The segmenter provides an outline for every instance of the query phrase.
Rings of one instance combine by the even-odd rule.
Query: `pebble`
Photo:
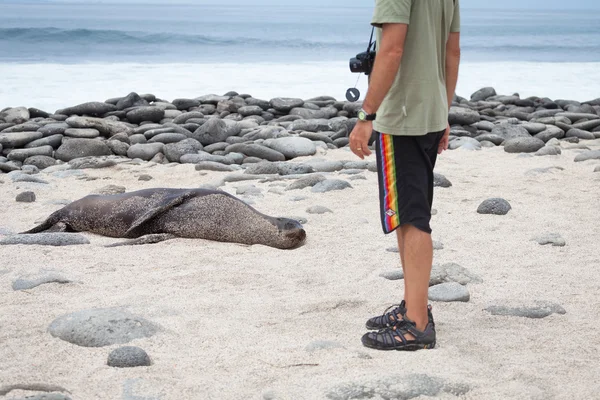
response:
[[[433,301],[446,302],[468,302],[470,299],[470,294],[467,288],[459,283],[453,282],[444,283],[430,287],[429,290],[429,300]]]
[[[127,311],[115,308],[95,309],[84,310],[61,316],[53,321],[48,328],[48,332],[54,337],[82,347],[101,347],[119,344],[124,344],[136,339],[151,337],[160,330],[157,326],[144,318],[133,314]]]
[[[504,151],[508,153],[534,153],[536,152],[545,146],[545,142],[540,139],[533,137],[518,137],[516,138],[509,139],[504,142]]]
[[[236,171],[241,169],[241,167],[237,165],[228,165],[217,162],[211,161],[201,161],[195,165],[195,171],[212,171],[227,172],[231,172]]]
[[[452,187],[452,183],[443,175],[442,174],[434,173],[434,187],[438,187],[447,188]]]
[[[593,150],[591,151],[587,151],[577,155],[574,161],[577,162],[581,162],[591,160],[600,160],[600,150]]]
[[[402,269],[396,269],[394,270],[386,271],[382,272],[379,276],[384,278],[388,280],[392,280],[392,281],[404,279],[404,273]]]
[[[19,193],[16,197],[16,202],[18,202],[31,203],[36,201],[36,196],[34,192],[30,191],[26,191],[26,192]]]
[[[289,159],[306,156],[312,156],[316,154],[316,147],[313,141],[309,139],[300,137],[286,137],[284,138],[273,139],[265,141],[265,145],[279,152]]]
[[[492,198],[487,200],[486,200],[478,207],[477,212],[481,214],[506,215],[512,208],[509,202],[501,198]]]
[[[289,185],[285,188],[286,191],[295,190],[300,190],[309,187],[313,187],[319,183],[326,180],[325,176],[319,174],[315,174],[298,179],[294,182]]]
[[[333,179],[326,179],[319,182],[312,187],[312,192],[319,193],[326,193],[324,192],[343,190],[348,188],[352,188],[352,185],[348,182],[343,180]]]
[[[312,206],[307,209],[306,212],[310,214],[318,214],[333,213],[333,211],[326,207],[315,205],[317,206]]]
[[[18,278],[13,282],[12,287],[13,291],[29,290],[45,284],[53,283],[64,284],[71,283],[72,281],[66,278],[61,274],[57,272],[53,271],[41,271],[37,274],[32,276]]]
[[[107,364],[109,366],[119,368],[129,368],[136,367],[151,366],[151,360],[147,353],[141,348],[133,346],[125,346],[116,349],[111,352],[108,357]]]
[[[53,233],[22,234],[7,237],[0,241],[0,245],[31,245],[54,246],[60,246],[83,245],[91,243],[86,237],[77,233],[51,232]]]
[[[487,307],[485,310],[496,316],[509,316],[530,318],[535,319],[539,319],[547,317],[555,313],[562,315],[566,314],[566,310],[558,304],[545,302],[537,302],[532,306],[525,306],[513,307],[501,305],[502,306],[495,305]]]
[[[537,242],[541,245],[545,245],[552,244],[552,246],[559,247],[563,247],[567,244],[566,243],[565,239],[559,234],[555,233],[549,233],[547,234],[538,236],[532,239],[532,240]]]
[[[483,281],[479,276],[471,272],[465,268],[455,263],[440,264],[433,265],[430,280],[430,286],[433,286],[445,283],[455,282],[461,285],[466,285],[472,283],[482,283]]]
[[[546,145],[535,153],[535,156],[552,156],[561,155],[562,151],[560,147],[558,146],[550,146]]]

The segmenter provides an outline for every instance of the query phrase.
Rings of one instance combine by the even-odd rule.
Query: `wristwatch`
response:
[[[358,119],[361,121],[374,121],[376,118],[376,113],[370,114],[368,114],[365,110],[361,108],[358,112]]]

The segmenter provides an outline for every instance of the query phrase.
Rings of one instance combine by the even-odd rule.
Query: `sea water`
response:
[[[182,97],[195,97],[210,93],[221,94],[233,90],[266,99],[278,96],[308,98],[326,94],[343,100],[347,88],[357,85],[365,94],[367,81],[364,75],[352,74],[348,66],[348,59],[366,49],[371,31],[369,22],[373,7],[283,6],[165,5],[117,4],[5,3],[0,0],[0,108],[21,105],[53,111],[64,106],[126,95],[130,92],[152,93],[166,100]],[[457,93],[467,97],[482,86],[494,86],[499,93],[574,99],[582,101],[600,97],[600,16],[596,13],[581,11],[492,11],[462,9],[462,62]]]

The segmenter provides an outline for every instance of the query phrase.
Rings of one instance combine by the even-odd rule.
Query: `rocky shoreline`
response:
[[[266,161],[279,163],[299,157],[315,155],[320,147],[324,150],[346,147],[361,104],[341,101],[325,96],[304,100],[296,98],[275,98],[268,101],[230,91],[222,96],[212,94],[192,99],[176,99],[170,102],[150,94],[142,95],[131,93],[125,97],[109,99],[104,102],[90,102],[59,110],[53,113],[26,107],[6,108],[0,112],[0,171],[6,173],[20,170],[30,174],[57,164],[68,163],[74,168],[114,165],[116,158],[137,159],[159,163],[189,163],[199,165],[198,169],[229,171],[240,169],[239,165]],[[517,95],[498,96],[493,88],[483,88],[472,95],[469,100],[457,96],[450,112],[451,136],[450,149],[477,150],[487,147],[502,146],[508,153],[534,153],[538,155],[559,155],[561,151],[558,140],[572,143],[600,138],[600,99],[584,102],[533,97],[522,99]],[[300,172],[287,168],[275,168],[272,172],[283,174]],[[581,159],[599,158],[597,152],[580,154]]]

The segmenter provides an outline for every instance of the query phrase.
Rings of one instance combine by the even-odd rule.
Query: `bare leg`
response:
[[[401,266],[403,270],[403,272],[405,272],[404,267],[404,243],[403,232],[401,228],[400,228],[396,230],[398,246],[400,257],[401,262]]]
[[[411,225],[401,227],[403,239],[404,253],[403,267],[405,274],[404,282],[405,284],[405,297],[407,308],[406,316],[416,323],[417,329],[423,331],[426,327],[428,323],[428,316],[427,312],[428,300],[428,291],[433,259],[433,252],[431,235],[422,231]]]

